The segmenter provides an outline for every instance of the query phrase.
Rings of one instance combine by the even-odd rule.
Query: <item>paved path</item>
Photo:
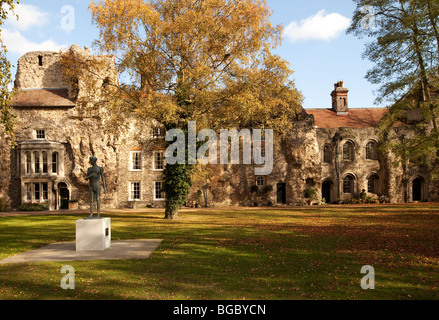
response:
[[[76,251],[75,242],[70,242],[54,243],[38,249],[30,251],[0,260],[0,264],[28,263],[41,262],[66,261],[108,260],[142,259],[147,259],[151,254],[160,245],[163,240],[159,239],[155,239],[151,240],[135,240],[113,241],[111,243],[111,247],[103,251]]]

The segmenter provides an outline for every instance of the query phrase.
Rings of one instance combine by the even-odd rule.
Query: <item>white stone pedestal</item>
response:
[[[111,246],[111,218],[103,218],[101,219],[84,219],[76,221],[76,251],[101,251],[106,249]]]

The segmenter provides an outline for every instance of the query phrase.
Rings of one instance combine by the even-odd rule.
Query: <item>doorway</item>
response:
[[[328,204],[332,202],[331,195],[332,197],[332,193],[331,190],[333,185],[332,181],[328,180],[327,180],[323,182],[322,187],[322,199],[325,199]]]
[[[416,202],[417,201],[424,201],[424,188],[425,180],[421,177],[417,177],[419,178],[414,179],[412,185],[412,200]]]
[[[286,194],[286,184],[284,183],[278,183],[277,186],[277,203],[280,204],[285,204],[287,203]]]
[[[62,210],[68,210],[69,208],[70,193],[66,183],[61,182],[61,183],[58,184],[59,192],[59,200],[60,206],[58,207]]]

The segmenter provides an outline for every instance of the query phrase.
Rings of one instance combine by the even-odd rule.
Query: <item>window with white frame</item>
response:
[[[155,182],[154,185],[154,200],[160,200],[158,201],[165,200],[165,193],[163,189],[163,182]]]
[[[30,152],[26,152],[25,155],[25,174],[29,175],[30,173],[31,175],[31,169],[32,163],[31,154]]]
[[[32,183],[25,183],[25,200],[29,202],[47,202],[48,200],[49,193],[48,192],[48,183],[46,182],[36,182]]]
[[[133,201],[140,200],[141,200],[141,186],[140,182],[130,182],[130,191],[129,200]]]
[[[259,187],[261,187],[265,186],[265,178],[262,176],[258,177],[256,179],[256,185]]]
[[[153,137],[156,138],[160,138],[165,136],[166,134],[166,130],[163,128],[159,127],[155,127],[154,129],[153,127]]]
[[[52,155],[52,173],[54,174],[58,174],[58,153],[56,152],[55,151]]]
[[[42,172],[43,174],[47,174],[48,172],[48,159],[47,152],[44,152],[43,150],[42,155]]]
[[[44,139],[42,140],[46,139],[46,137],[45,130],[36,130],[35,133],[36,139]]]
[[[131,162],[130,169],[134,171],[141,171],[142,169],[142,151],[131,151]]]
[[[40,172],[40,159],[39,154],[38,152],[34,152],[34,172],[35,174],[39,174]]]
[[[42,198],[40,199],[44,202],[48,200],[48,183],[41,183],[41,187],[42,193],[41,192]]]
[[[26,201],[32,201],[32,187],[31,183],[26,183],[25,186],[26,197]]]
[[[39,202],[41,200],[40,197],[40,183],[33,183],[33,201]]]
[[[164,152],[159,151],[161,152],[154,152],[153,155],[153,170],[161,171],[164,170],[165,166],[165,163]]]

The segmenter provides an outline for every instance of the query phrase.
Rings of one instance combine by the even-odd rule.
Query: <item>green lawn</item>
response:
[[[0,299],[177,299],[184,300],[219,299],[279,300],[304,299],[439,299],[439,205],[428,205],[318,207],[293,209],[223,210],[181,211],[179,221],[162,220],[164,214],[156,211],[124,211],[104,215],[112,218],[112,236],[113,240],[134,239],[165,239],[148,260],[71,262],[0,265]],[[28,216],[0,217],[0,259],[51,243],[75,240],[75,221],[83,217],[76,215]],[[363,275],[360,271],[363,265],[373,265],[376,275],[376,290],[362,290],[360,285]],[[63,275],[60,271],[63,265],[73,265],[76,274],[75,290],[64,290],[59,286]]]

